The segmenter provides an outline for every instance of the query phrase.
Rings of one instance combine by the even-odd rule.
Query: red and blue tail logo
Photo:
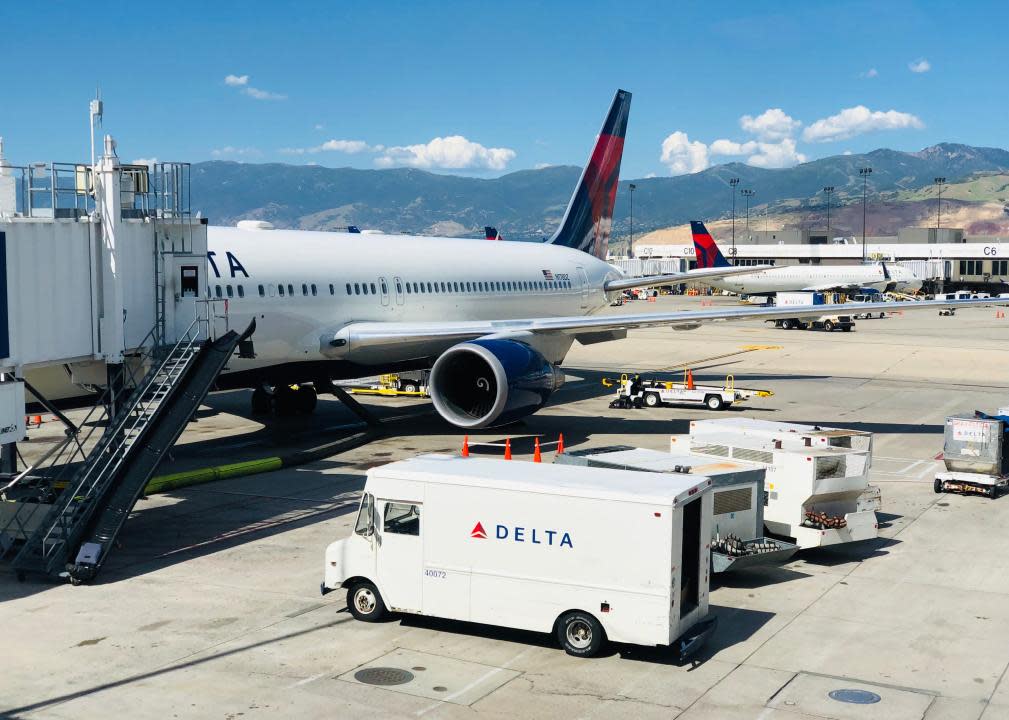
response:
[[[618,89],[592,153],[575,190],[560,226],[549,242],[581,250],[602,259],[606,258],[619,177],[619,172],[630,109],[631,93]]]
[[[722,254],[713,238],[701,221],[691,221],[691,229],[696,257],[697,267],[701,269],[724,267],[728,267],[731,265]]]
[[[485,239],[490,240],[502,240],[504,239],[500,234],[497,229],[491,226],[485,226]]]

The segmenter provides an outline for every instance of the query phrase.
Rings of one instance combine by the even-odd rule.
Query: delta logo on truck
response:
[[[500,540],[510,540],[514,542],[528,542],[532,544],[573,548],[572,538],[568,532],[553,530],[545,530],[500,524],[496,524],[493,539]],[[470,532],[470,537],[476,539],[490,539],[482,523],[478,521]]]

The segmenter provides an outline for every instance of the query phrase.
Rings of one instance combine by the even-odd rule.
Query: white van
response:
[[[681,660],[695,652],[714,629],[715,619],[708,617],[710,519],[712,515],[711,480],[701,477],[674,478],[664,474],[437,455],[427,455],[370,469],[353,535],[328,545],[322,593],[346,587],[349,611],[359,620],[376,621],[388,610],[551,633],[570,655],[593,656],[607,640],[650,646],[673,646]]]

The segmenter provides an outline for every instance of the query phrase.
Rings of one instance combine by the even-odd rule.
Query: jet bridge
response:
[[[115,141],[107,134],[102,155],[91,164],[55,163],[18,166],[5,162],[0,138],[0,557],[12,558],[19,576],[35,571],[66,576],[77,582],[91,578],[102,563],[127,515],[163,456],[179,436],[242,338],[232,331],[215,338],[219,318],[227,329],[227,302],[210,298],[206,279],[207,224],[190,210],[190,166],[184,163],[124,164],[118,160]],[[66,425],[66,438],[29,465],[19,461],[17,443],[25,438],[25,403],[41,403]],[[58,399],[88,396],[95,408],[79,426],[58,410]]]

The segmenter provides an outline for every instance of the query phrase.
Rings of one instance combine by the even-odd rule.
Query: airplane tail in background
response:
[[[497,229],[491,226],[485,226],[485,238],[488,240],[505,240],[500,234]]]
[[[702,269],[726,267],[732,266],[722,254],[714,240],[702,222],[698,221],[691,221],[691,229],[696,257],[697,267]]]
[[[619,171],[629,115],[631,93],[618,89],[588,162],[582,173],[559,228],[549,242],[581,250],[602,259],[606,258],[619,177]]]

